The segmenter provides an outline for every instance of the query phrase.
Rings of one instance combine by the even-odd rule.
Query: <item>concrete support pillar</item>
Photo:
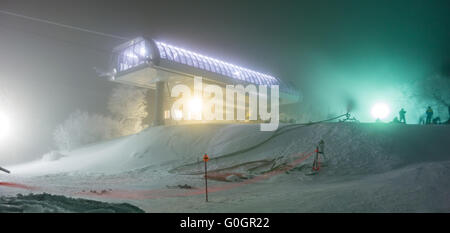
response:
[[[155,115],[153,125],[156,126],[160,125],[164,125],[164,90],[165,82],[163,81],[158,81],[156,82],[155,101],[155,105],[154,111]]]

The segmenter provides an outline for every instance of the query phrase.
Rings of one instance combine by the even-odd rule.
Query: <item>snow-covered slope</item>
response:
[[[61,152],[62,156],[53,160],[45,159],[28,164],[17,166],[12,168],[14,174],[22,175],[49,174],[67,172],[119,173],[147,167],[169,164],[174,168],[185,164],[196,163],[201,160],[203,154],[207,153],[212,159],[209,165],[213,168],[222,168],[246,162],[265,159],[275,159],[281,157],[288,157],[297,153],[313,151],[319,140],[323,139],[326,144],[326,156],[329,160],[330,166],[329,170],[339,175],[356,174],[365,174],[392,170],[397,167],[419,162],[446,160],[450,158],[450,143],[445,143],[449,137],[450,128],[446,126],[428,126],[412,125],[332,123],[330,124],[302,125],[282,125],[278,131],[270,132],[260,132],[258,125],[189,125],[158,127],[150,128],[138,134],[102,143],[95,144],[69,152]]]
[[[281,125],[278,131],[270,132],[261,132],[258,125],[231,124],[162,126],[149,128],[138,134],[92,145],[69,152],[61,152],[61,156],[9,168],[13,172],[11,176],[0,175],[0,179],[10,179],[38,184],[52,190],[76,193],[84,189],[107,188],[122,190],[119,200],[144,199],[138,202],[129,200],[149,211],[195,211],[181,204],[175,209],[164,205],[165,194],[156,202],[146,193],[141,195],[139,191],[156,189],[166,191],[168,185],[188,184],[194,187],[202,187],[201,173],[203,169],[201,158],[207,152],[211,159],[207,167],[211,172],[241,174],[247,177],[257,176],[290,165],[303,154],[313,152],[320,138],[325,141],[325,165],[316,176],[308,176],[311,170],[312,156],[298,164],[290,171],[268,179],[216,193],[217,197],[222,197],[229,205],[210,208],[198,207],[197,211],[268,211],[267,202],[279,203],[272,211],[365,211],[392,211],[399,210],[422,211],[450,211],[450,143],[447,142],[450,134],[450,127],[442,125],[365,124],[353,123],[325,123],[309,125]],[[390,198],[408,200],[401,208],[383,208],[383,202]],[[231,198],[234,194],[248,201],[246,205],[233,206],[237,201]],[[322,197],[325,202],[313,205],[304,204],[307,200]],[[350,207],[339,204],[351,200],[355,204]],[[266,193],[259,199],[249,193]],[[221,186],[223,182],[212,182],[212,187]],[[353,195],[362,192],[359,199]],[[424,207],[414,209],[414,205]],[[419,200],[421,204],[413,203]]]

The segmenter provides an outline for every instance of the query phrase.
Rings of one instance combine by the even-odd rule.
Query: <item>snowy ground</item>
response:
[[[41,160],[8,168],[13,174],[0,174],[0,180],[29,186],[20,188],[0,186],[0,195],[10,196],[20,193],[47,193],[112,202],[127,202],[149,212],[450,212],[450,143],[447,142],[450,134],[450,127],[446,125],[359,124],[355,123],[326,123],[305,126],[293,125],[281,125],[277,132],[261,132],[258,125],[189,125],[154,127],[135,135],[89,146],[72,151],[49,154]],[[324,139],[326,157],[319,172],[311,176],[312,155],[315,146],[320,139]],[[206,152],[209,156],[208,169],[214,179],[207,182],[210,188],[209,203],[205,203],[202,155]],[[225,177],[235,182],[223,182]]]
[[[43,193],[45,194],[35,194],[23,195],[19,194],[14,197],[0,197],[0,213],[59,213],[133,213],[142,213],[143,211],[136,207],[126,203],[120,204],[113,204],[96,201],[77,198],[72,198],[59,195],[54,195]]]

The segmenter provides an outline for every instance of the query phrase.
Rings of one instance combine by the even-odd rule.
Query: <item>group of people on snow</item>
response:
[[[432,106],[428,106],[426,110],[424,115],[421,116],[419,120],[419,124],[441,124],[441,118],[438,116],[433,118],[434,111],[433,110],[431,107]],[[406,124],[406,111],[402,108],[399,112],[399,117],[395,117],[392,122],[393,123],[402,123]],[[449,124],[450,123],[450,119],[447,121],[442,123],[447,124]],[[449,114],[450,116],[450,105],[448,108]]]
[[[406,124],[406,119],[405,114],[406,116],[406,111],[402,108],[399,112],[400,121],[398,117],[395,117],[393,121],[393,123],[402,123]]]

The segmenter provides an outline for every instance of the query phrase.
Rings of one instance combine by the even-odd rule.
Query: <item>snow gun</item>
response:
[[[0,170],[7,173],[10,173],[10,171],[1,167],[0,166]]]

